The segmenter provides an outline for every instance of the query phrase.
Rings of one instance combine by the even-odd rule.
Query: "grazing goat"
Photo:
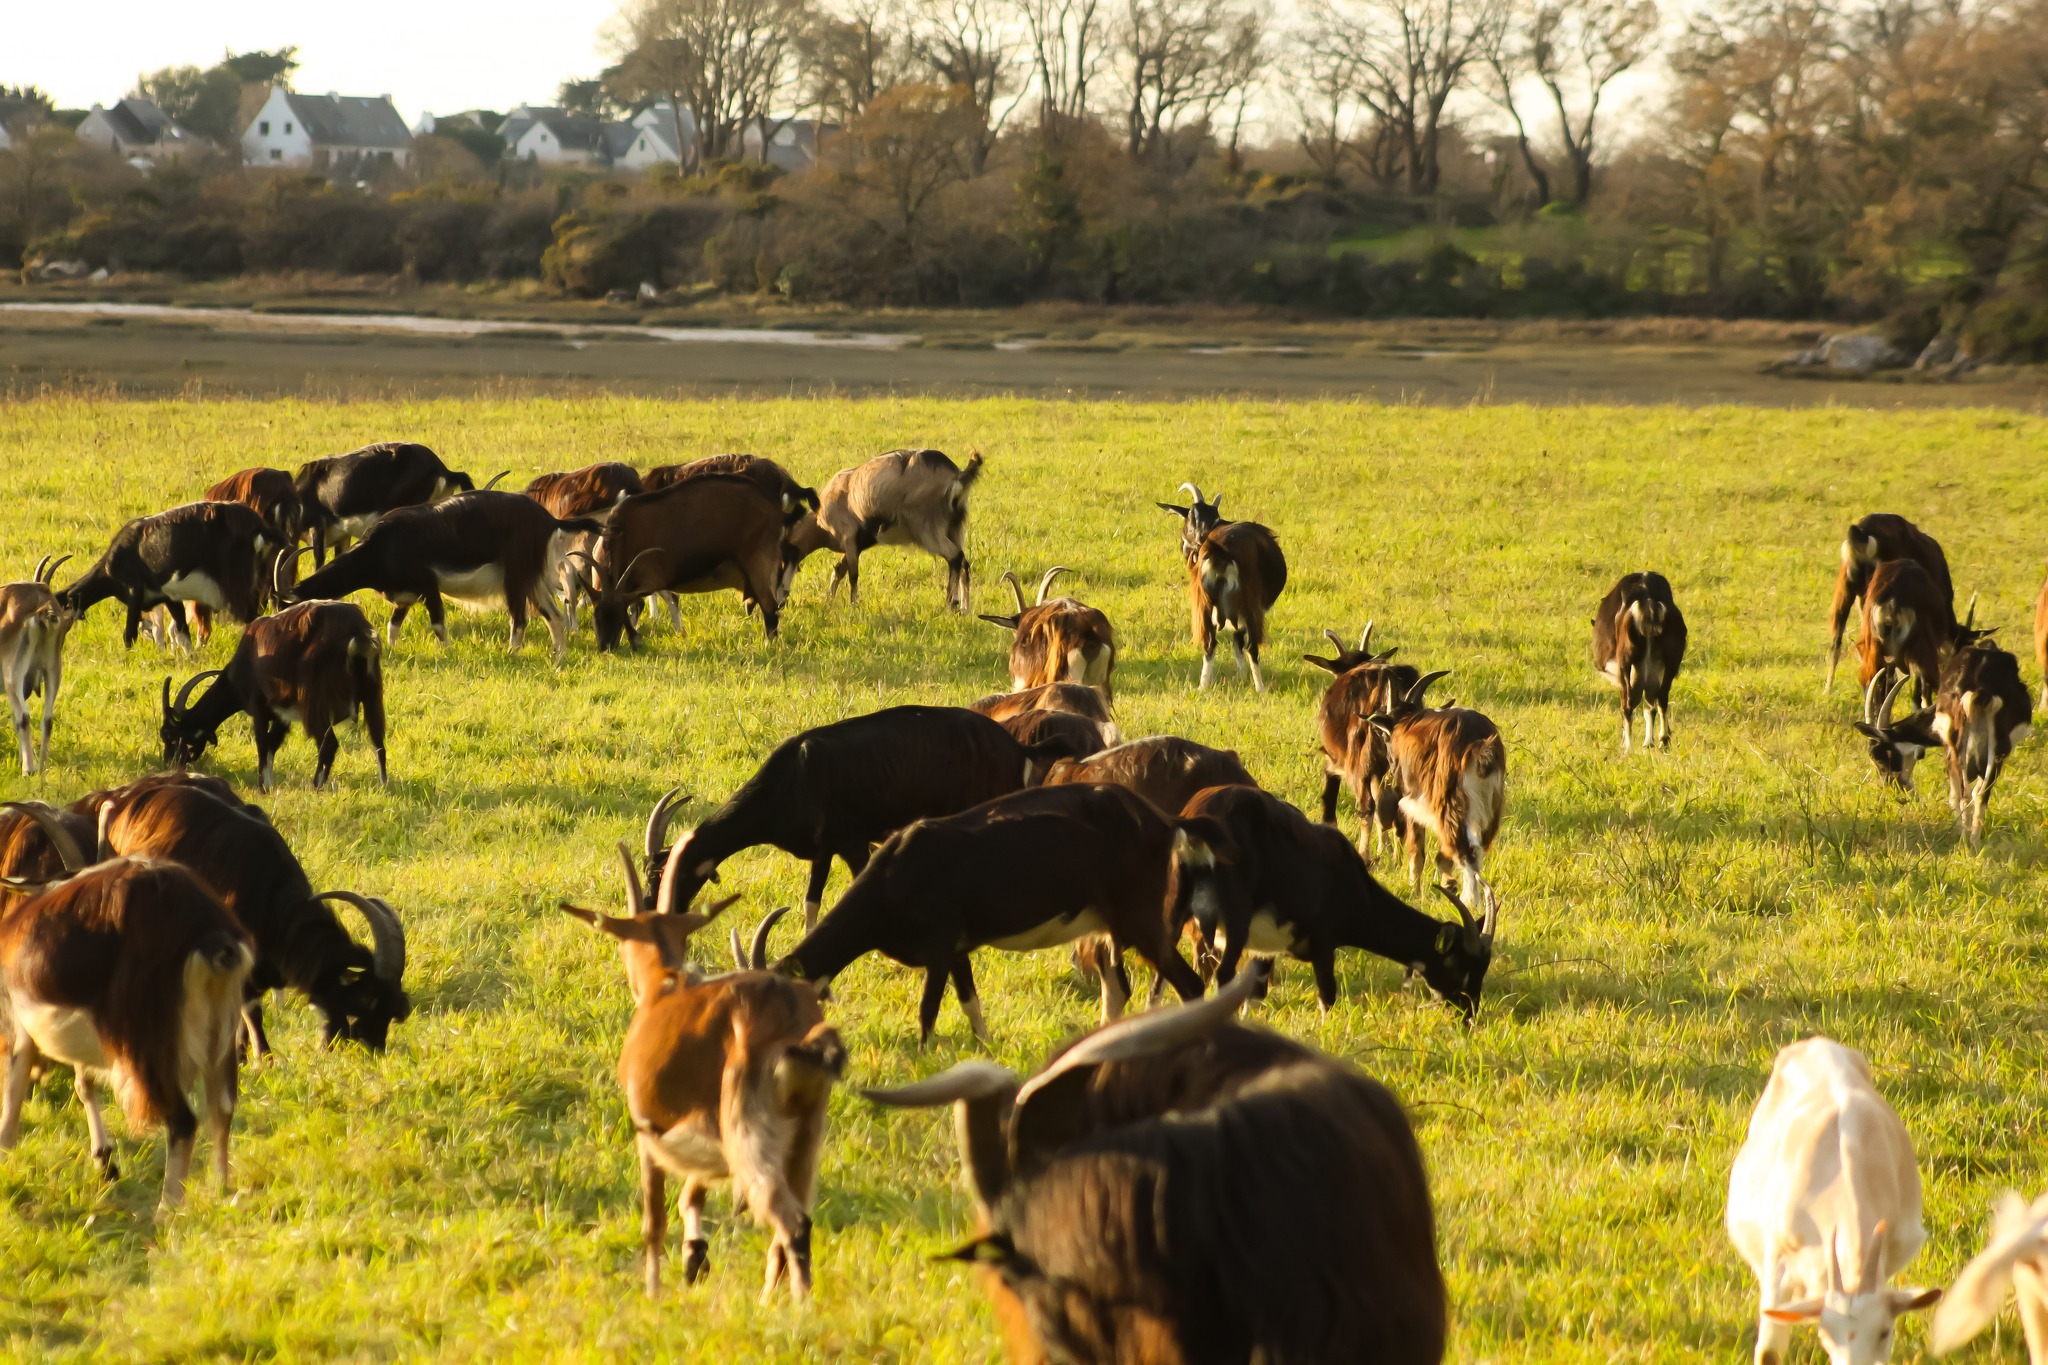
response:
[[[1040,752],[1060,751],[1064,756],[1063,761],[1088,758],[1106,748],[1102,725],[1097,721],[1065,711],[1030,710],[998,722],[1021,746]]]
[[[902,1089],[863,1091],[872,1102],[898,1106],[955,1105],[960,1157],[977,1212],[979,1236],[953,1256],[983,1267],[1017,1362],[1130,1365],[1369,1360],[1381,1365],[1439,1365],[1446,1345],[1446,1300],[1425,1165],[1403,1108],[1383,1086],[1299,1042],[1230,1021],[1257,978],[1249,973],[1219,996],[1126,1019],[1080,1039],[1024,1083],[993,1062],[975,1061]]]
[[[293,477],[305,530],[309,532],[316,568],[324,564],[330,550],[339,552],[347,542],[364,539],[386,514],[403,507],[433,503],[476,488],[469,474],[449,470],[433,450],[416,443],[390,441],[372,444],[348,453],[316,459],[301,466]],[[505,475],[499,474],[484,486],[491,489]]]
[[[34,1067],[45,1059],[73,1067],[75,1092],[85,1110],[93,1158],[109,1180],[117,1176],[112,1143],[99,1108],[98,1077],[107,1073],[132,1126],[164,1125],[168,1151],[158,1211],[167,1212],[181,1204],[199,1122],[188,1099],[194,1080],[200,1082],[220,1184],[227,1185],[229,1135],[236,1098],[235,1020],[254,958],[248,932],[195,875],[173,862],[111,858],[45,888],[0,917],[0,980],[6,990],[13,1025],[4,1099],[0,1101],[0,1148],[13,1147]]]
[[[387,633],[394,643],[404,619],[414,603],[424,603],[436,636],[448,644],[443,595],[478,604],[502,600],[510,616],[512,649],[523,647],[529,602],[547,624],[557,662],[566,655],[568,627],[565,612],[548,580],[560,533],[602,530],[598,522],[587,518],[558,519],[525,495],[481,489],[427,505],[401,507],[385,516],[358,543],[284,595],[294,602],[343,598],[361,590],[375,590],[395,605]]]
[[[1194,921],[1205,944],[1220,949],[1217,980],[1228,984],[1243,953],[1286,954],[1313,966],[1321,1006],[1328,1011],[1336,1002],[1335,957],[1338,948],[1358,948],[1393,961],[1422,978],[1432,992],[1470,1019],[1475,1015],[1494,946],[1499,901],[1482,882],[1483,913],[1478,920],[1448,888],[1437,888],[1460,912],[1457,924],[1435,920],[1392,895],[1374,879],[1358,852],[1332,827],[1311,822],[1293,806],[1249,785],[1213,786],[1190,799],[1181,813],[1185,820],[1204,819],[1221,828],[1224,836],[1210,841],[1190,835],[1176,849],[1174,914]]]
[[[206,671],[187,681],[173,701],[170,678],[163,680],[161,736],[167,768],[194,763],[217,738],[220,725],[244,710],[251,715],[259,767],[259,791],[271,790],[274,758],[295,720],[319,749],[313,787],[322,788],[328,780],[339,745],[336,726],[361,718],[377,758],[380,782],[388,785],[381,649],[375,629],[360,608],[344,601],[303,602],[248,625],[226,669]],[[209,678],[215,680],[195,702],[186,702],[195,687]]]
[[[223,611],[243,625],[260,615],[272,551],[284,544],[284,534],[242,504],[221,502],[195,502],[131,521],[120,528],[93,567],[56,595],[65,609],[81,617],[95,604],[112,597],[127,606],[124,645],[133,647],[145,614],[158,606],[192,602]],[[191,637],[177,607],[171,610],[171,632],[183,648],[191,649]]]
[[[830,979],[871,951],[926,973],[919,1011],[920,1041],[929,1041],[950,975],[957,999],[978,1038],[987,1038],[971,969],[970,952],[983,946],[1021,953],[1057,947],[1091,934],[1109,933],[1118,949],[1136,949],[1185,1000],[1202,994],[1202,980],[1178,953],[1166,913],[1174,839],[1182,825],[1127,788],[1074,784],[1012,793],[956,815],[913,823],[885,842],[840,900],[777,966],[809,982]],[[1122,1007],[1107,976],[1103,981],[1104,1016],[1113,1016]]]
[[[1070,713],[1096,722],[1102,729],[1103,742],[1114,745],[1121,738],[1107,701],[1100,690],[1080,683],[1062,682],[982,697],[969,705],[970,709],[999,721],[1006,721],[1033,711],[1053,711]]]
[[[1944,1296],[1929,1328],[1929,1348],[1936,1354],[1945,1354],[1968,1342],[1995,1319],[2009,1290],[2016,1300],[2031,1365],[2048,1365],[2048,1195],[2037,1199],[2030,1208],[2020,1196],[2009,1191],[1997,1202],[1987,1247],[1965,1267]]]
[[[639,475],[632,466],[615,461],[590,465],[578,470],[545,474],[533,479],[524,491],[558,519],[588,518],[603,523],[619,501],[645,491]],[[564,540],[565,555],[560,564],[559,587],[572,632],[575,626],[580,588],[565,553],[574,550],[588,556],[596,547],[595,533],[584,532],[572,534]]]
[[[255,967],[247,982],[247,1017],[252,1051],[258,1056],[270,1050],[262,1025],[261,999],[269,991],[289,987],[303,994],[322,1016],[326,1042],[356,1041],[378,1051],[385,1048],[391,1024],[409,1017],[411,1003],[402,985],[407,952],[403,926],[387,901],[344,890],[315,893],[303,867],[261,811],[196,783],[147,779],[106,795],[99,804],[103,854],[170,859],[186,867],[223,900],[254,939]],[[328,900],[349,904],[361,914],[370,931],[372,946],[366,950],[352,939],[327,904]]]
[[[1813,1036],[1780,1050],[1730,1175],[1726,1223],[1730,1238],[1759,1281],[1759,1315],[1755,1365],[1783,1365],[1795,1324],[1816,1323],[1831,1365],[1881,1365],[1890,1358],[1894,1319],[1908,1311],[1925,1308],[1941,1297],[1938,1289],[1888,1289],[1887,1282],[1913,1259],[1924,1241],[1920,1181],[1910,1134],[1875,1088],[1863,1055],[1826,1038]],[[1853,1284],[1843,1277],[1844,1256],[1856,1275]]]
[[[767,844],[812,864],[804,905],[807,928],[815,925],[833,857],[841,858],[856,876],[868,865],[871,847],[917,819],[954,814],[1025,786],[1059,754],[1021,747],[996,721],[956,707],[899,706],[809,729],[778,745],[752,777],[716,811],[676,841],[687,852],[678,872],[680,902],[687,905],[716,875],[720,863],[746,849]],[[676,790],[656,804],[646,824],[644,850],[650,880],[671,857],[663,843]]]
[[[1865,691],[1864,717],[1854,727],[1869,740],[1868,754],[1884,779],[1909,792],[1914,790],[1913,771],[1919,760],[1930,751],[1942,747],[1942,740],[1935,728],[1935,707],[1921,707],[1900,720],[1893,717],[1897,696],[1910,680],[1904,672],[1888,667],[1871,680]]]
[[[1116,651],[1113,628],[1106,614],[1067,596],[1047,601],[1046,594],[1064,567],[1053,567],[1041,579],[1035,604],[1027,607],[1022,589],[1014,574],[1006,571],[1002,577],[1016,596],[1017,613],[1009,616],[982,614],[981,619],[1014,632],[1008,659],[1014,689],[1020,691],[1061,682],[1078,683],[1099,689],[1106,700],[1113,699],[1112,680]]]
[[[1840,654],[1843,629],[1853,609],[1866,600],[1872,576],[1884,562],[1899,560],[1914,562],[1927,573],[1931,587],[1952,618],[1954,595],[1948,564],[1940,545],[1905,518],[1894,514],[1871,514],[1851,525],[1840,548],[1840,566],[1831,610],[1830,643],[1826,688],[1831,692]]]
[[[652,492],[696,478],[714,475],[729,475],[743,478],[753,483],[782,509],[785,519],[793,524],[806,510],[816,511],[822,506],[818,491],[801,484],[773,459],[747,454],[734,453],[708,457],[682,464],[659,466],[648,470],[642,481],[643,491]]]
[[[1932,727],[1946,748],[1950,803],[1967,842],[1974,846],[1981,842],[1988,797],[2013,747],[2031,732],[2032,696],[2021,676],[2017,658],[1988,640],[1979,640],[1958,651],[1945,669]]]
[[[599,650],[614,649],[623,635],[632,648],[640,643],[632,605],[654,593],[703,593],[737,588],[749,606],[760,609],[765,637],[772,641],[777,635],[782,600],[777,580],[785,527],[778,506],[751,481],[730,474],[699,477],[621,502],[604,525],[595,560],[576,557],[590,572],[581,582],[594,601],[593,625]]]
[[[1368,621],[1354,651],[1331,629],[1324,632],[1337,652],[1333,659],[1304,654],[1303,661],[1335,675],[1319,704],[1317,721],[1324,758],[1324,782],[1321,811],[1323,824],[1336,824],[1339,790],[1350,789],[1360,822],[1359,849],[1378,849],[1382,832],[1392,835],[1392,826],[1383,827],[1379,819],[1380,791],[1390,760],[1384,737],[1370,722],[1374,715],[1393,711],[1422,676],[1413,666],[1388,662],[1399,647],[1371,652],[1372,621]]]
[[[1652,748],[1652,723],[1656,726],[1656,745],[1669,749],[1668,704],[1671,686],[1682,666],[1687,642],[1686,624],[1664,575],[1654,572],[1625,574],[1601,601],[1592,622],[1594,629],[1594,667],[1619,688],[1623,720],[1622,751],[1630,752],[1633,715],[1639,706],[1644,707],[1643,749]]]
[[[254,467],[239,471],[207,489],[203,495],[206,500],[238,503],[257,513],[264,521],[281,532],[284,541],[273,553],[271,563],[263,566],[261,581],[264,585],[275,584],[277,563],[305,535],[305,521],[292,475],[281,469]],[[204,619],[211,611],[201,605],[192,609],[201,615],[201,624],[210,631],[210,624]]]
[[[53,561],[45,555],[31,581],[0,585],[0,684],[4,686],[16,736],[23,775],[27,776],[47,767],[50,740],[62,674],[62,645],[77,617],[48,585],[67,556]],[[39,694],[43,698],[39,747],[32,742],[29,699]]]
[[[1243,674],[1248,656],[1254,689],[1264,691],[1259,657],[1266,635],[1266,616],[1284,588],[1287,575],[1286,561],[1271,530],[1257,523],[1225,521],[1220,516],[1220,499],[1206,499],[1197,484],[1182,484],[1194,500],[1186,506],[1158,502],[1159,508],[1182,518],[1182,548],[1189,574],[1189,590],[1194,638],[1204,658],[1199,686],[1206,689],[1213,680],[1213,657],[1219,632],[1232,630],[1238,670]]]
[[[938,450],[904,450],[887,453],[834,475],[821,492],[817,509],[802,516],[791,529],[785,583],[792,582],[796,570],[809,555],[829,547],[839,553],[828,592],[847,582],[850,603],[857,603],[860,555],[874,545],[916,545],[947,563],[947,606],[962,613],[970,609],[970,566],[964,542],[968,495],[984,464],[983,456],[974,451],[963,469]]]
[[[643,1223],[643,1275],[647,1294],[658,1294],[666,1236],[666,1178],[681,1179],[685,1282],[700,1280],[710,1266],[702,1215],[710,1181],[731,1179],[735,1199],[770,1231],[763,1297],[770,1296],[785,1273],[794,1298],[806,1299],[812,1286],[810,1209],[831,1088],[843,1070],[846,1050],[821,1011],[818,992],[785,976],[751,969],[704,980],[685,958],[689,938],[733,902],[721,900],[704,913],[686,912],[674,894],[678,856],[671,856],[650,914],[628,851],[620,845],[626,879],[626,918],[609,917],[564,904],[563,909],[618,940],[635,1006],[617,1067],[639,1154]]]
[[[1913,677],[1915,705],[1923,705],[1937,693],[1944,664],[1953,651],[1985,635],[1974,628],[1975,598],[1971,601],[1968,618],[1960,625],[1954,620],[1952,603],[1918,564],[1909,560],[1892,560],[1879,565],[1872,574],[1864,597],[1859,640],[1860,686],[1867,688],[1871,680],[1886,667],[1901,667]]]
[[[1495,724],[1480,712],[1455,706],[1421,710],[1420,699],[1431,682],[1447,674],[1441,671],[1423,675],[1394,712],[1372,719],[1388,743],[1389,765],[1381,796],[1380,818],[1398,831],[1406,851],[1413,893],[1421,894],[1425,833],[1435,836],[1439,876],[1459,872],[1464,903],[1477,903],[1488,890],[1482,874],[1483,862],[1497,835],[1505,804],[1506,757],[1503,740]]]

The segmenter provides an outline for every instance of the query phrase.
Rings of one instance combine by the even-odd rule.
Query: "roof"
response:
[[[349,147],[402,149],[410,146],[413,138],[387,96],[373,97],[301,94],[285,91],[285,98],[315,144]]]
[[[557,144],[567,151],[599,151],[604,141],[604,130],[596,119],[552,107],[535,107],[522,105],[508,117],[499,131],[508,149],[514,147],[536,123],[545,126]]]
[[[99,110],[108,127],[123,144],[132,145],[154,144],[163,141],[180,141],[190,137],[153,101],[141,98],[127,98]]]
[[[609,122],[603,125],[603,151],[606,159],[615,161],[625,156],[642,133],[642,129],[630,123],[620,122]],[[661,148],[666,151],[666,139],[661,139]]]

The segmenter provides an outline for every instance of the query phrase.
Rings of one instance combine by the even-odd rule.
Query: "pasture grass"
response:
[[[2018,752],[1994,797],[1984,850],[1960,848],[1931,761],[1910,801],[1881,791],[1850,729],[1855,685],[1821,696],[1822,621],[1842,527],[1865,510],[1904,511],[1943,539],[1962,590],[2022,648],[2040,571],[2048,422],[2009,414],[1198,403],[1154,406],[1013,401],[134,403],[49,399],[0,406],[0,562],[23,577],[45,551],[91,558],[122,519],[189,499],[219,475],[393,437],[425,439],[460,469],[529,475],[613,457],[645,465],[734,448],[774,455],[809,481],[895,445],[987,452],[969,529],[980,608],[998,610],[1000,569],[1073,565],[1068,590],[1110,612],[1119,633],[1118,714],[1128,735],[1169,731],[1238,750],[1263,783],[1313,812],[1322,780],[1311,715],[1326,676],[1298,662],[1328,625],[1353,637],[1366,618],[1414,664],[1456,670],[1436,691],[1493,715],[1509,742],[1509,809],[1490,872],[1505,901],[1499,952],[1476,1027],[1402,986],[1394,964],[1346,954],[1337,1009],[1320,1016],[1306,967],[1287,968],[1260,1018],[1382,1078],[1407,1102],[1431,1166],[1460,1361],[1686,1361],[1747,1355],[1754,1289],[1720,1227],[1726,1173],[1776,1048],[1818,1030],[1863,1050],[1918,1142],[1931,1240],[1909,1278],[1944,1284],[1975,1247],[1996,1192],[2043,1185],[2044,784],[2038,741]],[[386,657],[394,784],[380,791],[361,740],[346,742],[332,791],[310,792],[311,746],[294,737],[267,806],[317,881],[386,895],[407,920],[415,1012],[386,1055],[321,1048],[312,1011],[294,998],[271,1010],[278,1060],[245,1075],[229,1194],[201,1180],[184,1212],[154,1229],[161,1141],[123,1135],[117,1185],[95,1178],[67,1076],[45,1079],[0,1170],[0,1353],[34,1359],[597,1359],[986,1361],[1000,1350],[995,1324],[967,1270],[930,1260],[969,1232],[948,1122],[835,1096],[820,1186],[815,1307],[757,1304],[764,1237],[713,1197],[713,1275],[650,1304],[638,1290],[635,1159],[611,1068],[630,1007],[615,956],[555,903],[617,904],[613,847],[671,783],[716,801],[798,729],[896,702],[961,702],[1005,686],[1005,634],[941,610],[941,565],[887,548],[867,558],[860,609],[823,598],[827,558],[808,565],[774,646],[728,595],[689,600],[681,638],[657,624],[638,656],[596,656],[586,628],[559,669],[539,641],[509,655],[502,613],[455,617],[448,652],[415,623]],[[1260,697],[1233,678],[1198,696],[1173,524],[1151,506],[1192,475],[1235,515],[1274,525],[1292,561]],[[104,605],[74,631],[50,774],[0,777],[0,797],[70,797],[153,769],[159,679],[228,658],[231,626],[192,665],[120,646],[118,609]],[[1589,614],[1616,575],[1649,566],[1669,574],[1692,629],[1669,755],[1620,757],[1613,698],[1588,667]],[[874,958],[841,977],[833,1006],[856,1084],[901,1083],[975,1051],[950,1000],[930,1051],[915,1046],[916,977]],[[1092,1018],[1094,993],[1059,953],[978,962],[997,1059],[1023,1070]],[[802,866],[764,849],[726,865],[745,920],[801,897]],[[254,748],[239,722],[203,766],[253,791]],[[1965,1359],[2021,1359],[2012,1321]]]

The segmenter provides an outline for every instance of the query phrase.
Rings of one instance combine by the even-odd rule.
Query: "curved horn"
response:
[[[162,690],[162,709],[166,721],[172,716],[171,696],[172,678],[168,675],[163,679]]]
[[[1884,685],[1886,675],[1889,670],[1881,669],[1874,674],[1865,689],[1862,720],[1867,724],[1879,724],[1877,705],[1879,688]]]
[[[43,580],[46,585],[53,583],[58,569],[73,556],[67,553],[58,557],[50,563]]]
[[[1897,696],[1910,680],[1910,675],[1903,670],[1897,670],[1897,677],[1883,697],[1878,714],[1872,721],[1881,729],[1888,728]]]
[[[1880,1219],[1875,1226],[1865,1247],[1858,1287],[1858,1293],[1875,1292],[1883,1287],[1882,1261],[1884,1248],[1888,1237],[1888,1220]]]
[[[1423,674],[1410,688],[1402,699],[1404,704],[1419,705],[1426,690],[1433,682],[1449,675],[1451,670],[1437,670]]]
[[[1474,919],[1469,909],[1457,894],[1444,885],[1438,884],[1435,888],[1457,911],[1467,936],[1477,936],[1481,931],[1481,924]]]
[[[1325,638],[1329,640],[1340,656],[1348,652],[1348,647],[1334,629],[1326,628],[1322,632]]]
[[[1037,595],[1037,605],[1043,605],[1046,599],[1046,595],[1057,576],[1065,572],[1073,572],[1068,566],[1056,566],[1047,570],[1043,576],[1039,585]]]
[[[372,940],[373,971],[376,976],[394,985],[402,980],[407,954],[404,930],[394,909],[384,900],[345,890],[332,890],[316,894],[315,900],[343,902],[356,908],[368,925]]]
[[[1210,997],[1133,1016],[1096,1030],[1019,1089],[1016,1102],[1020,1110],[1036,1092],[1075,1068],[1147,1056],[1207,1032],[1233,1017],[1240,1006],[1267,982],[1272,968],[1267,960],[1258,959]]]
[[[657,889],[655,913],[664,914],[680,913],[688,908],[687,902],[677,905],[675,883],[680,871],[682,858],[690,840],[678,838],[671,847]],[[706,921],[739,898],[735,896],[717,904],[704,914]],[[716,881],[715,872],[708,880]]]
[[[1027,609],[1027,604],[1019,581],[1013,571],[1005,569],[1000,581],[1008,584],[1015,595],[1017,610],[1020,617]]]
[[[50,556],[46,553],[39,562],[32,576],[31,582],[41,584],[45,581],[44,574],[50,563]]]
[[[0,885],[14,892],[26,895],[37,894],[57,884],[66,878],[46,879],[19,878],[11,876],[0,875]]]
[[[644,837],[644,856],[650,862],[660,856],[672,811],[675,806],[692,799],[687,795],[682,795],[682,786],[678,785],[667,792],[654,804],[646,823]]]
[[[734,960],[735,968],[741,972],[749,969],[746,947],[742,939],[738,925],[735,923],[730,927],[729,944]]]
[[[790,907],[782,906],[771,912],[757,927],[753,936],[749,954],[749,962],[752,970],[766,970],[766,950],[771,930],[780,919],[789,913]]]
[[[625,841],[619,841],[617,849],[624,872],[626,884],[626,912],[629,917],[645,913],[648,906],[638,868]]]
[[[16,810],[35,822],[49,840],[56,852],[67,874],[75,873],[87,865],[87,860],[69,830],[65,828],[54,809],[44,803],[36,801],[11,801],[0,804],[0,809]]]
[[[208,679],[224,675],[225,669],[213,669],[200,672],[187,681],[179,691],[175,700],[170,706],[173,711],[181,713],[186,709],[187,701],[194,688]]]
[[[1196,503],[1202,503],[1207,501],[1200,487],[1190,482],[1186,482],[1180,485],[1180,490],[1189,492]]]
[[[1842,1279],[1839,1258],[1839,1226],[1830,1235],[1828,1247],[1828,1277],[1827,1286],[1828,1292],[1838,1294],[1843,1293],[1845,1287]]]
[[[110,839],[110,828],[116,804],[111,800],[106,800],[99,805],[97,813],[96,854],[96,861],[105,861],[115,856]]]
[[[1369,618],[1361,634],[1357,652],[1363,654],[1369,654],[1371,637],[1374,629],[1375,621]]]
[[[512,472],[508,469],[493,475],[485,485],[479,491],[491,491]]]
[[[1964,626],[1966,630],[1974,627],[1974,616],[1979,594],[1973,592],[1969,601]]]
[[[288,553],[280,554],[273,563],[273,589],[276,596],[281,600],[287,591],[287,586],[284,581],[285,571],[291,566],[295,565],[301,556],[311,553],[310,547],[299,547]]]
[[[650,547],[639,552],[615,575],[611,575],[611,584],[614,591],[622,590],[623,585],[631,572],[641,560],[651,555],[659,555],[663,551],[658,547]]]
[[[903,1087],[887,1088],[862,1088],[858,1092],[872,1103],[896,1107],[931,1107],[967,1100],[985,1099],[1016,1088],[1019,1082],[1013,1072],[993,1062],[976,1060],[959,1063],[943,1073]]]

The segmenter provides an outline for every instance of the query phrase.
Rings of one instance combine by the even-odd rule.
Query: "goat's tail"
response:
[[[957,510],[964,507],[969,491],[980,475],[985,459],[978,450],[972,450],[964,466],[954,479],[948,495],[951,506]]]

